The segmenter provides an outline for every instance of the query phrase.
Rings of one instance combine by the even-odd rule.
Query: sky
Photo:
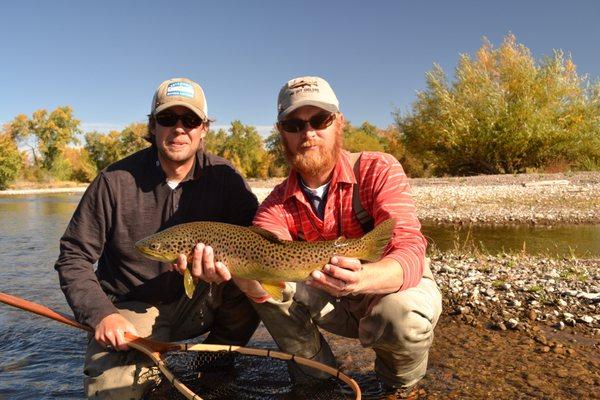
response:
[[[600,1],[512,1],[326,1],[257,0],[181,1],[21,1],[4,2],[1,9],[0,42],[0,123],[10,122],[17,114],[30,115],[39,108],[51,110],[64,105],[71,106],[84,131],[121,129],[129,123],[144,121],[149,111],[153,93],[162,81],[174,77],[188,77],[198,82],[206,93],[209,115],[216,120],[212,127],[228,126],[233,119],[256,126],[261,134],[268,134],[276,118],[276,97],[281,86],[291,78],[304,75],[320,75],[331,84],[340,102],[340,109],[354,126],[367,121],[383,128],[394,122],[393,111],[409,112],[417,92],[425,88],[425,74],[436,62],[452,78],[460,54],[474,54],[486,36],[497,48],[509,32],[529,48],[536,59],[553,54],[553,49],[560,49],[572,57],[580,73],[596,81],[600,75]]]

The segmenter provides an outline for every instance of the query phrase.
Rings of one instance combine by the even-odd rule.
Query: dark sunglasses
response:
[[[316,130],[320,130],[324,129],[328,127],[332,124],[335,119],[336,113],[328,113],[326,114],[319,114],[315,115],[308,120],[304,120],[296,118],[286,119],[278,122],[278,126],[285,132],[290,133],[298,133],[303,132],[307,128],[307,124],[310,124],[311,127]]]
[[[188,129],[193,129],[198,127],[204,122],[200,117],[193,113],[187,113],[180,115],[170,112],[166,112],[164,113],[160,113],[155,115],[156,122],[164,127],[172,127],[176,125],[178,121],[181,121],[184,127]]]

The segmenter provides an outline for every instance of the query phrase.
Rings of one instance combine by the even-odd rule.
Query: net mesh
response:
[[[176,377],[198,395],[206,400],[234,399],[239,400],[250,399],[254,400],[271,399],[301,400],[305,399],[320,400],[355,399],[355,393],[342,381],[336,378],[325,380],[307,377],[303,378],[301,383],[292,383],[288,373],[287,362],[269,357],[253,356],[224,351],[220,352],[189,352],[169,352],[164,355],[164,359],[167,366]],[[160,385],[150,390],[143,399],[149,400],[164,399],[186,399],[168,382],[164,379]]]

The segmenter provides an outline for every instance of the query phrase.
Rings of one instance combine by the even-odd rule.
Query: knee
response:
[[[378,347],[383,346],[392,350],[425,350],[431,345],[433,338],[433,330],[439,314],[435,307],[429,307],[417,303],[406,296],[398,295],[385,296],[373,309],[372,313],[361,321],[361,339],[368,338],[367,342]]]
[[[405,344],[414,343],[430,342],[433,334],[434,322],[436,318],[434,310],[426,310],[410,302],[403,301],[398,297],[392,298],[384,315],[389,328],[391,339],[396,342]]]

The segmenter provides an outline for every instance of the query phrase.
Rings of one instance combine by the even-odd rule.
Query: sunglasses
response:
[[[193,113],[187,113],[180,115],[170,112],[166,112],[164,113],[160,113],[155,115],[156,122],[164,127],[172,127],[176,125],[178,121],[181,121],[184,127],[188,129],[193,129],[199,127],[204,121],[200,117]]]
[[[315,115],[308,120],[304,120],[296,118],[287,119],[278,122],[278,126],[285,132],[290,133],[298,133],[303,132],[307,128],[307,124],[310,124],[311,127],[316,130],[320,130],[324,129],[328,127],[332,124],[335,119],[336,113],[328,113],[326,114],[319,114]]]

